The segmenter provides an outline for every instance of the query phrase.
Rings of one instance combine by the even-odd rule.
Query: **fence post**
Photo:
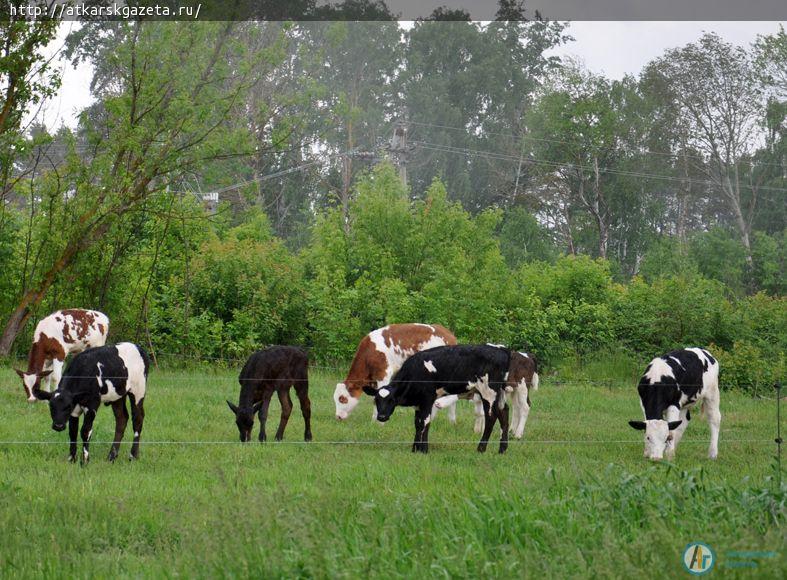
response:
[[[781,392],[781,382],[777,381],[774,385],[776,391],[777,421],[777,435],[775,441],[777,445],[777,454],[776,458],[777,466],[777,489],[781,491],[781,478],[782,474],[781,457],[781,445],[783,441],[780,428],[781,426],[780,412]]]

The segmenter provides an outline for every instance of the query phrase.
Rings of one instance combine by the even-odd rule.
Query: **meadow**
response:
[[[680,557],[687,542],[702,541],[714,548],[718,559],[712,573],[726,577],[783,578],[785,573],[784,491],[775,490],[775,402],[723,391],[719,460],[707,460],[708,427],[696,414],[673,463],[651,463],[642,458],[641,434],[630,429],[626,420],[641,418],[634,381],[611,380],[606,387],[566,371],[561,378],[542,376],[523,441],[513,441],[506,456],[497,455],[497,433],[486,455],[476,453],[471,404],[460,404],[456,427],[440,415],[432,426],[429,455],[411,454],[412,410],[399,408],[387,425],[373,424],[368,397],[344,424],[334,420],[332,393],[340,370],[311,369],[314,442],[303,444],[303,424],[297,401],[283,443],[258,443],[242,444],[225,399],[237,401],[236,371],[186,370],[151,372],[140,461],[129,463],[130,425],[117,464],[105,462],[114,425],[111,409],[102,407],[97,418],[89,466],[68,464],[66,434],[52,432],[45,404],[27,405],[16,375],[6,367],[0,373],[0,578],[212,577],[313,578],[399,577],[604,578],[639,576],[687,577]],[[270,437],[278,422],[279,407],[274,397],[267,429]],[[588,368],[598,380],[604,368]],[[740,552],[758,552],[748,561]]]

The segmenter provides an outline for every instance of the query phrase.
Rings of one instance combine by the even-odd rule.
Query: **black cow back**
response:
[[[391,385],[400,389],[397,396],[403,405],[418,405],[425,390],[432,396],[437,389],[442,389],[443,394],[463,394],[467,392],[469,383],[478,381],[487,375],[490,387],[497,390],[504,387],[506,373],[508,369],[511,355],[508,349],[486,345],[453,345],[436,347],[416,353],[409,358],[391,380]]]

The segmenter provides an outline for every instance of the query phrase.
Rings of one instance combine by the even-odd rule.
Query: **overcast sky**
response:
[[[568,32],[576,39],[553,53],[579,56],[591,71],[618,79],[627,74],[637,74],[646,63],[662,54],[667,49],[680,46],[696,40],[706,31],[716,32],[726,40],[741,45],[747,45],[756,39],[757,35],[774,33],[778,30],[779,22],[703,22],[687,21],[651,22],[615,21],[611,22],[589,21],[571,23]],[[89,87],[91,76],[91,67],[83,65],[74,70],[68,63],[62,63],[63,74],[61,90],[58,95],[47,104],[44,112],[46,125],[53,129],[63,124],[74,128],[78,111],[91,102]],[[59,48],[73,23],[64,23],[56,40],[48,47],[50,52]]]

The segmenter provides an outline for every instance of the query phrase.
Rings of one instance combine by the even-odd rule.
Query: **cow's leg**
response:
[[[73,463],[76,461],[77,445],[78,426],[79,422],[79,417],[70,416],[69,419],[69,461]]]
[[[126,404],[125,398],[122,398],[112,403],[112,407],[116,422],[114,439],[108,457],[108,461],[113,462],[117,457],[121,442],[122,441],[129,416]]]
[[[506,403],[504,393],[500,392],[498,397],[502,400],[495,402],[496,413],[500,422],[501,432],[501,436],[499,448],[499,453],[504,454],[508,447],[509,427],[509,407]],[[503,408],[500,408],[500,404],[502,404]]]
[[[480,434],[483,432],[485,423],[485,416],[484,409],[482,404],[480,395],[477,393],[473,395],[474,411],[474,433]]]
[[[297,383],[294,385],[295,391],[300,403],[301,410],[305,425],[304,440],[308,442],[312,440],[312,435],[310,423],[311,411],[311,405],[308,393],[308,381],[306,380]]]
[[[81,462],[83,465],[89,463],[89,442],[92,435],[92,430],[94,421],[96,414],[96,410],[89,408],[85,410],[83,424],[80,432],[83,445],[83,452]]]
[[[511,401],[511,411],[510,430],[512,433],[516,431],[515,430],[519,422],[520,409],[521,403],[519,395],[519,389],[515,388],[510,397]]]
[[[451,424],[455,425],[456,423],[456,412],[457,403],[455,402],[449,406],[448,407],[447,412],[448,416],[448,420]]]
[[[498,416],[496,411],[492,411],[491,407],[488,401],[482,398],[482,402],[484,417],[484,428],[481,440],[478,445],[477,450],[482,453],[486,451],[487,445]]]
[[[684,433],[688,426],[690,419],[690,415],[688,407],[680,410],[679,417],[681,424],[671,432],[671,439],[668,444],[665,454],[668,459],[673,459],[676,453],[678,445]]]
[[[679,408],[675,405],[669,405],[663,415],[663,419],[669,422],[674,422],[680,420],[681,416]],[[674,438],[674,430],[668,434],[664,455],[668,459],[672,459],[675,453]]]
[[[278,397],[281,404],[281,414],[280,423],[275,436],[275,441],[281,441],[285,430],[293,407],[289,392],[289,388],[281,388],[277,390]]]
[[[132,447],[130,454],[130,459],[138,459],[139,455],[139,445],[141,433],[144,421],[144,397],[138,401],[136,401],[133,395],[129,394],[133,430],[134,430]]]
[[[45,380],[48,392],[52,392],[56,390],[62,377],[62,373],[64,364],[64,361],[54,358],[51,362],[51,368],[52,372]]]
[[[436,399],[431,410],[431,420],[434,420],[437,414],[438,410],[447,408],[449,421],[455,424],[456,420],[456,410],[455,405],[459,398],[457,395],[446,395]]]
[[[427,407],[420,407],[416,409],[414,418],[415,428],[415,435],[412,450],[414,452],[419,452],[428,453],[428,428],[431,421],[431,416],[432,404]]]
[[[264,390],[262,400],[263,402],[258,412],[258,418],[260,423],[259,442],[265,442],[267,438],[266,431],[266,426],[269,410],[270,403],[274,392],[272,388]]]
[[[705,401],[704,406],[711,433],[710,444],[708,453],[708,457],[712,459],[716,458],[718,454],[718,443],[720,427],[721,415],[719,407],[719,399],[716,397]]]
[[[515,394],[516,403],[519,407],[515,422],[513,424],[513,434],[515,438],[520,439],[522,438],[531,407],[531,404],[527,387],[523,386],[518,388]]]

